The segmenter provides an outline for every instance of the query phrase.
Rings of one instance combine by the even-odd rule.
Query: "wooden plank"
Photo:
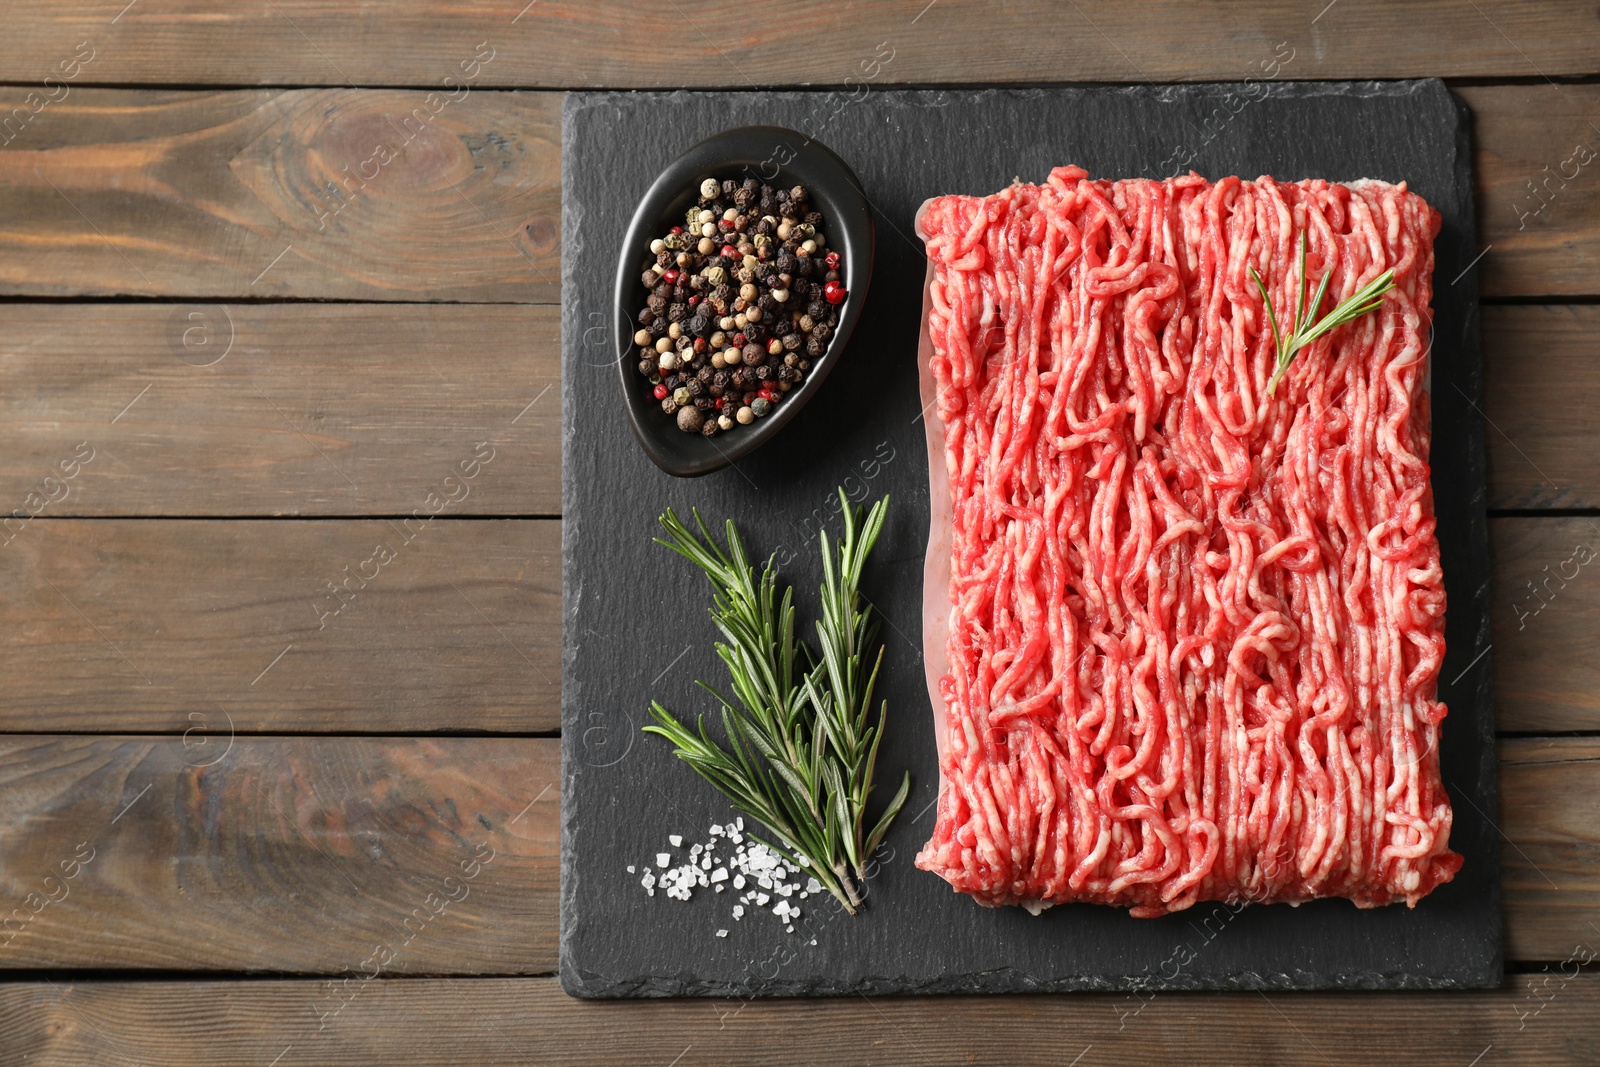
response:
[[[1595,117],[1600,111],[1600,85],[1556,85],[1541,81],[1537,84],[1466,88],[1459,90],[1473,112],[1481,242],[1490,249],[1480,263],[1481,290],[1492,295],[1585,295],[1594,293],[1600,258],[1600,165],[1600,129]]]
[[[1596,465],[1592,413],[1600,402],[1600,307],[1591,305],[1493,306],[1483,309],[1486,437],[1489,466],[1489,506],[1493,508],[1591,508],[1600,506],[1600,465]]]
[[[0,808],[7,831],[0,849],[0,968],[115,967],[262,970],[335,974],[400,973],[549,972],[556,959],[559,745],[548,740],[235,738],[196,731],[186,739],[29,737],[0,740]]]
[[[1498,723],[1501,730],[1523,732],[1558,732],[1600,729],[1600,657],[1596,656],[1595,636],[1600,627],[1600,518],[1572,517],[1535,519],[1501,519],[1491,521],[1493,670]]]
[[[79,88],[20,124],[4,125],[32,90],[24,86],[0,88],[0,295],[68,296],[132,294],[174,298],[290,297],[324,299],[554,302],[559,284],[559,95],[457,90],[442,98],[422,90],[159,91]],[[1487,295],[1592,295],[1600,259],[1600,190],[1585,167],[1569,163],[1572,180],[1553,179],[1543,211],[1527,186],[1567,162],[1581,139],[1600,147],[1600,133],[1586,125],[1600,103],[1600,85],[1474,87],[1461,90],[1475,113],[1484,291]],[[1119,16],[1153,24],[1142,11],[1118,8]],[[1215,76],[1243,77],[1247,61]],[[1241,46],[1232,40],[1224,55],[1238,58]],[[926,19],[949,18],[941,4]]]
[[[543,731],[557,727],[560,672],[560,529],[555,521],[349,520],[34,520],[1,549],[10,559],[0,570],[0,602],[9,623],[0,631],[0,674],[7,678],[5,731],[140,731],[181,734],[195,713],[215,724],[230,716],[237,732],[423,732],[443,730]]]
[[[32,89],[0,88],[0,292],[56,296],[133,294],[153,296],[543,302],[556,300],[559,281],[559,99],[552,94],[460,93],[458,101],[421,91],[291,90],[192,92],[77,89],[20,125],[5,127]]]
[[[413,304],[0,304],[0,453],[10,460],[0,472],[0,500],[50,516],[407,514],[483,439],[496,443],[496,459],[454,513],[552,515],[560,510],[559,312],[555,308]],[[1600,403],[1600,307],[1557,305],[1488,307],[1483,311],[1491,507],[1600,507],[1600,480],[1587,413]],[[81,441],[116,459],[90,463],[66,488],[40,484]],[[584,358],[603,359],[606,345],[597,332]]]
[[[857,1067],[963,1067],[988,1062],[1028,1067],[1122,1063],[1177,1063],[1206,1067],[1333,1063],[1346,1067],[1489,1064],[1552,1067],[1592,1064],[1597,1050],[1593,1020],[1600,1007],[1600,975],[1551,972],[1511,977],[1501,990],[1469,993],[1165,994],[1142,1001],[1132,996],[1075,994],[1002,997],[839,998],[834,1000],[585,1002],[566,998],[552,978],[372,981],[339,1017],[321,1029],[311,1007],[328,997],[325,984],[308,980],[22,983],[0,987],[0,1038],[21,1062],[48,1067],[100,1067],[106,1063],[259,1064],[403,1063],[420,1065],[686,1067],[758,1062],[774,1066],[845,1062]]]
[[[96,50],[79,79],[105,83],[448,85],[447,77],[505,86],[588,87],[724,86],[881,83],[1194,80],[1241,78],[1284,41],[1295,50],[1284,75],[1295,79],[1565,75],[1593,73],[1600,40],[1590,6],[1570,1],[1488,7],[1434,0],[1396,7],[1372,0],[1346,0],[1335,7],[1249,4],[1220,19],[1212,9],[1170,0],[1138,6],[1086,1],[1062,8],[1037,0],[994,7],[969,0],[892,0],[864,5],[823,5],[797,18],[751,24],[748,8],[722,0],[692,5],[496,0],[464,6],[438,0],[389,9],[319,0],[284,0],[266,5],[139,4],[124,12],[125,0],[76,0],[35,8],[13,0],[3,5],[12,48],[5,79],[39,82],[88,39]],[[876,68],[860,66],[882,40],[893,59]]]
[[[194,717],[189,735],[160,738],[15,737],[0,740],[0,823],[10,828],[0,843],[0,898],[14,910],[0,916],[0,967],[117,967],[297,971],[336,975],[355,969],[381,939],[482,840],[504,855],[471,896],[407,944],[399,972],[538,973],[556,966],[559,742],[553,739],[408,739],[231,737],[219,715]],[[1580,943],[1600,947],[1600,932],[1591,928],[1600,891],[1600,740],[1563,738],[1507,741],[1502,744],[1505,907],[1508,957],[1560,962]]]
[[[0,456],[0,502],[40,516],[283,515],[408,515],[433,493],[463,496],[449,514],[556,514],[560,509],[559,310],[553,307],[402,304],[0,304]]]
[[[1589,738],[1530,738],[1505,740],[1500,745],[1505,837],[1501,847],[1508,958],[1566,959],[1580,945],[1590,946],[1600,956],[1600,931],[1596,918],[1600,894],[1600,740]]]
[[[227,709],[242,732],[403,732],[457,729],[519,732],[553,730],[559,725],[560,523],[552,520],[453,521],[448,508],[435,520],[240,521],[39,519],[0,528],[0,552],[13,553],[14,564],[0,571],[0,601],[14,622],[0,634],[0,666],[9,682],[4,730],[182,732],[188,713]],[[1600,519],[1545,517],[1493,520],[1495,688],[1499,729],[1514,732],[1600,729],[1600,673],[1590,639],[1600,618],[1600,586],[1578,545],[1600,552]],[[258,678],[290,644],[283,665]],[[382,564],[377,546],[386,545],[396,558]],[[85,471],[114,460],[98,454]],[[495,476],[492,463],[479,477],[486,484]]]

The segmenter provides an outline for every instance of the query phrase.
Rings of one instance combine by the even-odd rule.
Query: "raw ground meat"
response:
[[[1340,895],[1363,907],[1417,900],[1452,877],[1463,861],[1447,847],[1452,814],[1437,763],[1445,599],[1429,482],[1426,372],[1436,212],[1402,184],[1222,179],[1089,181],[1081,168],[1060,167],[1043,186],[1017,184],[989,197],[945,196],[926,202],[917,222],[931,262],[922,357],[934,484],[926,634],[942,774],[935,830],[916,862],[985,905],[1099,902],[1153,917],[1203,901],[1296,901]],[[1261,273],[1282,322],[1295,304],[1300,234],[1308,234],[1311,287],[1331,270],[1324,312],[1390,267],[1396,279],[1381,308],[1301,349],[1273,395],[1265,395],[1276,351],[1249,267]]]

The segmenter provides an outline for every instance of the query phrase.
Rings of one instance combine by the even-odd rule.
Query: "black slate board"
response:
[[[1466,111],[1437,80],[1399,83],[1276,83],[1249,100],[1234,86],[1205,86],[867,93],[571,94],[563,136],[564,617],[561,980],[569,993],[587,997],[1143,989],[1493,987],[1501,980],[1499,868],[1488,655],[1488,597],[1482,421],[1472,409],[1481,382]],[[1208,175],[1404,179],[1440,211],[1433,358],[1434,486],[1449,600],[1442,768],[1456,808],[1452,845],[1467,857],[1461,875],[1417,906],[1360,911],[1343,900],[1230,909],[1210,904],[1152,922],[1101,906],[1060,906],[1036,918],[1019,909],[984,910],[911,862],[930,831],[938,771],[920,650],[922,558],[928,523],[927,466],[914,369],[925,259],[911,229],[914,210],[930,194],[994,192],[1016,177],[1041,182],[1052,166],[1071,162],[1099,177],[1164,176],[1184,166]],[[704,579],[650,539],[664,507],[736,519],[755,552],[789,558],[803,618],[815,607],[815,530],[834,519],[829,494],[845,480],[860,497],[894,494],[893,516],[874,556],[866,591],[884,613],[891,726],[879,766],[887,786],[909,767],[915,791],[893,832],[865,914],[852,919],[815,896],[792,936],[767,914],[730,921],[730,896],[700,889],[690,903],[647,896],[626,865],[648,864],[673,832],[698,842],[730,809],[659,741],[638,732],[650,697],[678,710],[709,709],[692,680],[724,681],[712,651]],[[839,367],[816,398],[773,443],[730,468],[695,481],[662,475],[636,447],[618,405],[610,306],[615,257],[633,205],[661,168],[691,143],[721,129],[755,122],[788,126],[818,138],[850,162],[876,212],[878,252],[869,308]]]

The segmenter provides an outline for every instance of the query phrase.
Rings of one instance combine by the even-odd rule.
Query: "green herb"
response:
[[[1252,266],[1250,274],[1262,296],[1276,345],[1276,368],[1267,385],[1267,395],[1271,396],[1297,351],[1328,332],[1376,309],[1382,305],[1382,295],[1394,287],[1394,271],[1387,270],[1334,308],[1320,320],[1312,321],[1321,304],[1331,276],[1331,271],[1324,276],[1308,306],[1306,302],[1307,279],[1306,274],[1307,240],[1303,231],[1300,240],[1298,302],[1289,334],[1282,334],[1270,297],[1260,276]]]
[[[714,648],[731,675],[732,699],[701,681],[697,683],[720,701],[726,746],[709,737],[702,715],[693,731],[657,701],[649,709],[656,723],[643,728],[674,743],[678,755],[742,811],[768,826],[779,842],[765,842],[815,877],[853,915],[861,905],[867,864],[909,795],[910,773],[875,824],[867,828],[867,808],[888,705],[882,701],[874,723],[871,705],[884,647],[870,654],[879,624],[858,591],[862,568],[883,526],[889,498],[874,504],[864,521],[840,488],[845,538],[834,543],[822,532],[822,618],[815,623],[820,658],[796,639],[791,588],[778,593],[775,566],[770,557],[758,580],[733,521],[726,522],[726,550],[718,545],[696,510],[693,514],[699,537],[669,509],[660,520],[668,538],[656,540],[701,568],[714,589],[711,617],[724,638]]]

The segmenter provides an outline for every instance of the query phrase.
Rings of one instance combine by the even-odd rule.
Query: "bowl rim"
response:
[[[815,395],[845,350],[867,297],[875,255],[875,231],[871,208],[853,171],[843,159],[816,139],[779,125],[750,125],[723,130],[692,145],[662,170],[638,202],[619,251],[614,298],[618,378],[634,437],[651,461],[664,472],[678,477],[696,477],[717,471],[752,453],[778,434]],[[806,186],[827,216],[828,247],[843,252],[847,296],[840,306],[839,321],[824,353],[813,361],[810,373],[770,415],[753,425],[741,426],[734,443],[726,446],[718,438],[684,434],[658,409],[640,402],[633,336],[637,329],[636,315],[647,294],[637,275],[650,240],[672,224],[674,201],[694,202],[694,188],[705,176],[760,167],[753,176],[766,183],[792,182]],[[682,444],[692,454],[687,458],[667,451],[666,439]]]

